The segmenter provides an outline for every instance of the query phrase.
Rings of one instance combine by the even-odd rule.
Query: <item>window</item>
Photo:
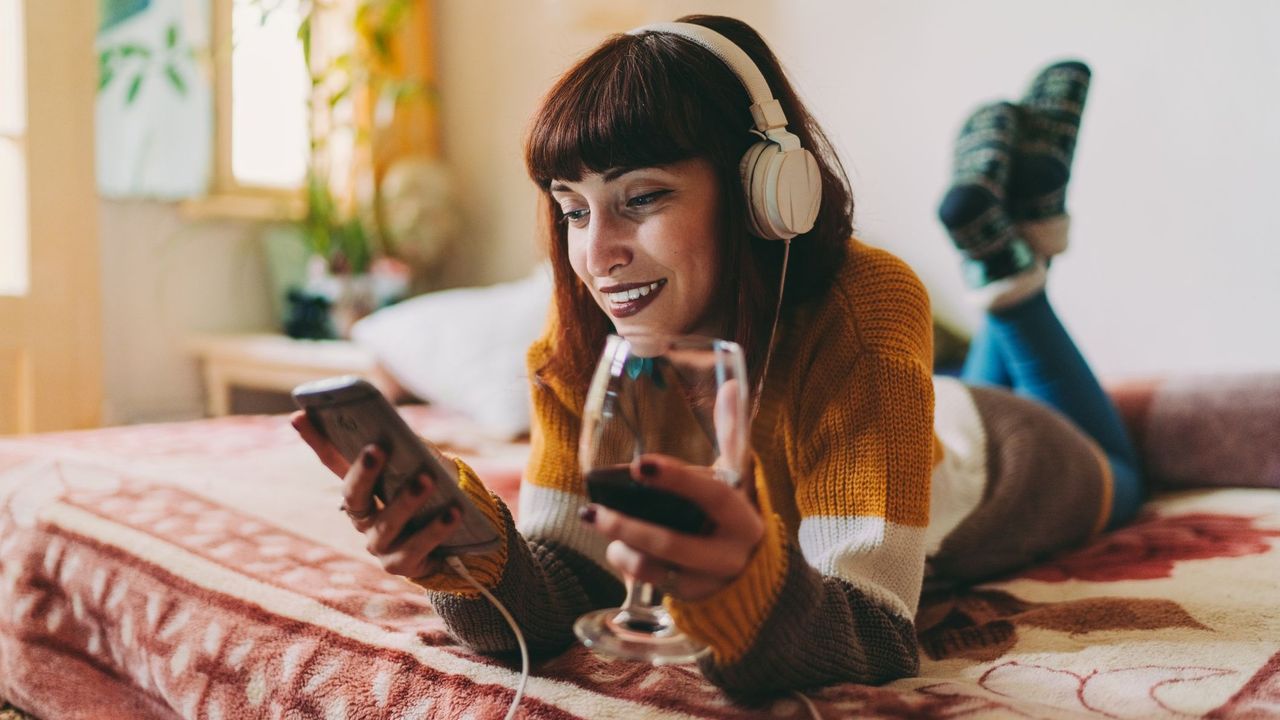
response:
[[[192,214],[268,218],[301,217],[309,164],[314,163],[332,194],[348,203],[371,196],[372,178],[394,158],[417,153],[434,157],[439,153],[431,87],[434,77],[430,40],[431,18],[427,0],[211,0],[214,86],[216,114],[214,176],[209,198],[187,205]],[[308,18],[309,68],[298,28]],[[371,46],[382,54],[370,58]]]
[[[27,295],[29,275],[25,134],[26,129],[25,48],[21,0],[0,0],[0,295]]]
[[[307,107],[310,83],[298,30],[301,19],[299,0],[274,0],[267,9],[261,0],[231,0],[232,50],[230,68],[230,181],[240,187],[262,187],[280,189],[301,189],[305,178],[308,149]]]
[[[309,108],[311,83],[298,30],[305,9],[303,0],[212,0],[212,64],[215,100],[215,131],[213,177],[208,198],[187,203],[189,213],[199,216],[235,216],[267,219],[300,216],[309,149]]]

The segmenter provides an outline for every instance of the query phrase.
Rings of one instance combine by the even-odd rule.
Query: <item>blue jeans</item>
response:
[[[969,383],[1002,386],[1054,408],[1072,421],[1101,447],[1109,461],[1114,483],[1112,507],[1106,529],[1123,524],[1135,515],[1143,499],[1143,486],[1138,457],[1117,411],[1051,307],[1045,294],[1041,292],[1016,306],[986,315],[986,321],[973,340],[960,378]]]

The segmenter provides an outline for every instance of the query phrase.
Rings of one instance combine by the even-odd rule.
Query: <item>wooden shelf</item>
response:
[[[214,417],[231,413],[231,393],[234,388],[241,388],[288,392],[301,383],[333,376],[349,374],[368,377],[374,372],[376,364],[372,354],[350,342],[331,340],[296,340],[282,335],[264,334],[207,334],[190,337],[185,344],[187,351],[201,362],[206,388],[207,412]]]

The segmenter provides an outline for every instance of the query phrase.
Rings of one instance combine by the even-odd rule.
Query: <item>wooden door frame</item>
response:
[[[0,433],[44,431],[96,427],[100,421],[102,401],[102,318],[99,235],[100,215],[94,170],[94,112],[97,88],[96,52],[97,4],[80,0],[27,0],[23,2],[27,112],[26,152],[30,274],[29,293],[22,297],[0,297],[0,406]]]

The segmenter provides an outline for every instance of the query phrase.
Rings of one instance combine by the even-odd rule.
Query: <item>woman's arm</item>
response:
[[[483,487],[478,478],[460,463],[460,486],[500,526],[505,537],[501,565],[482,582],[512,613],[532,648],[544,655],[560,651],[573,641],[572,625],[578,616],[591,609],[621,604],[624,591],[621,582],[603,567],[604,541],[581,528],[577,511],[586,504],[576,453],[579,430],[578,414],[569,409],[573,399],[563,397],[551,387],[536,383],[531,392],[534,416],[529,464],[521,486],[519,531],[505,505]],[[470,586],[443,574],[414,581],[432,591],[432,603],[455,635],[467,645],[486,653],[516,650],[515,638],[500,614]],[[483,564],[462,558],[469,569],[484,572]]]
[[[767,530],[747,568],[733,583],[711,597],[693,602],[672,599],[671,607],[681,628],[712,645],[713,654],[701,662],[705,675],[734,695],[750,696],[841,682],[878,683],[917,672],[918,648],[913,623],[923,575],[925,530],[933,456],[932,385],[928,365],[912,357],[869,354],[857,360],[837,392],[828,392],[823,403],[814,403],[812,387],[806,396],[817,411],[799,414],[786,439],[801,522],[794,541],[769,507],[764,474],[756,476]]]
[[[504,537],[504,562],[488,582],[481,581],[511,612],[535,655],[549,655],[561,651],[573,641],[572,625],[578,616],[591,609],[621,603],[623,593],[621,584],[603,568],[553,538],[528,538],[518,531],[506,506],[494,495],[488,501],[497,511]],[[431,591],[432,604],[455,636],[463,643],[481,652],[496,653],[513,651],[518,647],[510,628],[497,610],[472,587],[451,576],[452,570],[445,567],[441,572],[413,582]],[[477,486],[480,481],[466,471],[462,484],[464,488]],[[578,502],[564,510],[576,514]],[[472,565],[464,555],[463,564]]]

